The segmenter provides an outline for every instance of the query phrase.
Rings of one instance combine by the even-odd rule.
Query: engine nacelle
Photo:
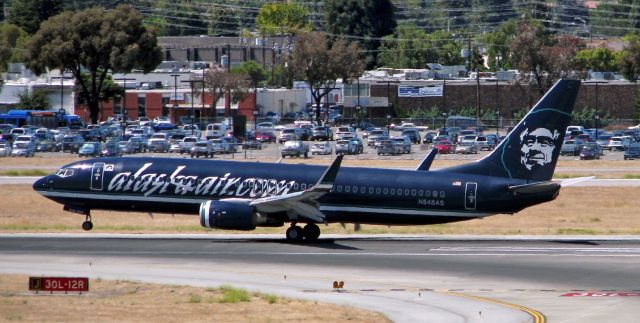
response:
[[[283,226],[284,222],[280,220],[270,218],[255,211],[253,207],[248,204],[251,201],[245,200],[240,200],[224,201],[212,200],[201,203],[199,212],[200,216],[200,222],[203,227],[236,230],[253,230],[258,226],[263,226],[276,227]]]

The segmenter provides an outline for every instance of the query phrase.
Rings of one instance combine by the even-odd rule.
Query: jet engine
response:
[[[226,201],[212,200],[201,203],[199,212],[200,216],[200,222],[203,227],[236,230],[253,230],[258,226],[263,226],[276,227],[284,225],[284,222],[264,216],[257,212],[253,207],[249,205],[250,200],[236,200]]]

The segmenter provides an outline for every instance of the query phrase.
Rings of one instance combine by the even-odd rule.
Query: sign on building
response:
[[[398,86],[398,97],[439,97],[443,96],[443,88],[441,84],[440,85],[420,86]]]

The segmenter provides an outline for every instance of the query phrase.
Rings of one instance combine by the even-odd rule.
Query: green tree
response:
[[[23,62],[25,58],[25,54],[24,47],[29,37],[26,32],[19,27],[15,25],[7,23],[0,23],[0,71],[5,71],[8,63]]]
[[[316,104],[320,107],[323,97],[327,95],[335,86],[337,78],[341,78],[345,83],[352,79],[360,76],[364,70],[363,62],[359,56],[360,50],[355,42],[347,44],[343,38],[339,37],[330,46],[322,34],[313,32],[311,33],[299,33],[296,38],[294,50],[290,58],[290,66],[293,74],[296,78],[307,82],[309,86],[311,94]],[[320,109],[316,109],[316,120],[320,124]]]
[[[327,0],[325,3],[325,30],[331,35],[341,35],[345,37],[352,37],[357,40],[361,48],[365,50],[367,54],[365,56],[367,68],[372,68],[378,65],[377,58],[377,51],[382,37],[392,34],[396,26],[395,11],[394,6],[390,0]]]
[[[511,20],[504,23],[496,30],[487,34],[484,39],[487,46],[488,66],[493,70],[502,68],[503,69],[511,69],[513,66],[510,59],[510,48],[512,40],[516,37],[518,29],[517,24],[515,20]]]
[[[11,0],[8,9],[8,22],[18,26],[29,34],[34,34],[39,28],[41,23],[50,17],[59,14],[63,9],[63,0]]]
[[[600,71],[618,71],[618,55],[610,49],[605,47],[600,47],[598,48],[590,48],[581,50],[576,53],[575,60],[575,68],[585,71],[587,70]]]
[[[210,4],[208,11],[208,34],[214,36],[230,36],[237,35],[240,29],[241,24],[238,18],[240,15],[240,11],[237,7],[229,6],[222,6],[219,4]]]
[[[633,82],[637,81],[640,74],[640,36],[636,35],[625,37],[628,42],[627,46],[624,48],[620,54],[618,62],[621,70],[626,79]]]
[[[45,110],[50,107],[50,103],[47,91],[43,89],[36,89],[31,92],[27,91],[20,92],[16,95],[19,101],[14,108],[21,110]]]
[[[83,90],[93,124],[98,121],[100,96],[109,72],[129,72],[135,68],[147,72],[152,71],[163,59],[154,34],[146,29],[142,24],[143,16],[131,7],[124,5],[108,11],[96,7],[78,12],[64,12],[45,21],[40,29],[28,42],[27,65],[36,73],[42,73],[47,68],[58,68],[70,71]],[[89,76],[88,82],[81,76],[86,72]]]
[[[262,6],[256,19],[256,24],[261,35],[265,36],[282,35],[290,35],[295,33],[300,30],[310,31],[310,26],[308,20],[308,11],[303,7],[294,3],[270,3]]]
[[[400,24],[393,35],[385,36],[380,47],[380,52],[378,56],[378,64],[381,66],[399,68],[425,68],[426,64],[431,62],[435,62],[436,53],[434,49],[429,46],[429,42],[426,33],[414,24]]]
[[[233,69],[232,71],[238,74],[245,75],[257,99],[257,89],[260,84],[267,79],[267,73],[263,66],[255,61],[252,60],[243,62],[239,67]],[[256,108],[256,100],[254,100],[254,111]]]

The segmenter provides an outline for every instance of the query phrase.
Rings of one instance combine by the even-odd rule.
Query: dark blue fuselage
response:
[[[249,162],[218,161],[171,158],[137,157],[133,158],[100,158],[81,161],[65,166],[55,174],[45,177],[34,184],[34,189],[49,198],[73,209],[80,210],[104,209],[130,211],[197,214],[200,203],[209,200],[234,199],[256,199],[306,190],[316,184],[327,167],[320,166]],[[325,216],[325,222],[346,222],[399,225],[446,223],[482,217],[497,213],[514,213],[528,206],[555,199],[558,190],[544,193],[514,195],[507,187],[527,183],[523,180],[435,171],[416,171],[353,167],[341,167],[331,192],[318,199],[318,208]]]

